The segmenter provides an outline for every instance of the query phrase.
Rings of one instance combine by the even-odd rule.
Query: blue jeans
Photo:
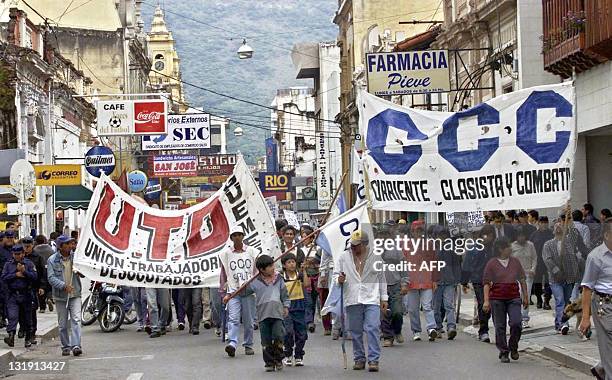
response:
[[[533,281],[534,281],[533,277],[526,277],[527,292],[528,296],[528,300],[531,300],[531,293],[533,285]],[[522,317],[522,321],[528,321],[530,320],[529,313],[529,301],[527,309],[521,308]],[[522,289],[519,283],[519,289],[521,296],[521,301],[522,299]]]
[[[308,337],[305,316],[307,311],[303,310],[290,310],[288,315],[284,320],[285,338],[284,336],[285,357],[291,357],[295,355],[295,359],[303,359],[305,353],[304,348],[306,341]]]
[[[240,330],[240,319],[242,318],[244,329],[244,342],[243,346],[251,348],[253,347],[253,317],[252,313],[255,301],[254,297],[251,295],[249,296],[238,296],[230,300],[227,305],[228,321],[228,331],[229,345],[231,345],[235,348],[238,344],[238,338]]]
[[[447,322],[447,330],[456,330],[456,325],[455,302],[456,285],[439,285],[434,293],[434,297],[433,301],[434,307],[434,313],[437,329],[442,329],[444,316],[443,318],[441,311],[443,305],[444,308]]]
[[[436,322],[434,313],[432,307],[432,298],[433,294],[432,289],[410,289],[406,295],[408,310],[410,318],[411,329],[413,333],[419,333],[422,331],[419,311],[419,306],[422,306],[426,321],[428,330],[436,328]]]
[[[58,320],[60,340],[62,345],[62,349],[70,349],[81,346],[81,297],[76,297],[74,298],[69,298],[68,301],[64,300],[56,300],[56,305]]]
[[[137,287],[128,288],[131,290],[131,295],[136,312],[139,326],[144,327],[148,316],[147,305],[147,300],[145,290],[144,288]]]
[[[562,322],[563,312],[566,305],[569,304],[572,292],[574,285],[573,283],[555,283],[551,282],[550,287],[554,297],[555,301],[555,327],[558,331],[564,324]]]
[[[402,297],[400,293],[400,283],[387,286],[388,300],[389,310],[384,313],[381,318],[381,328],[384,339],[394,339],[396,336],[401,334],[403,323],[403,312]]]
[[[365,362],[366,358],[363,339],[364,331],[367,337],[368,345],[367,362],[378,362],[380,358],[380,305],[370,305],[359,304],[346,307],[348,320],[348,329],[352,335],[353,357],[355,362]]]

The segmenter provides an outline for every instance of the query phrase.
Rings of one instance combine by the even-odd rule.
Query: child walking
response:
[[[289,314],[289,300],[287,291],[282,276],[275,272],[274,261],[269,255],[260,255],[256,260],[255,266],[259,271],[259,275],[245,290],[245,295],[256,294],[256,299],[257,319],[258,319],[265,370],[268,372],[283,370],[283,342],[285,334],[283,323],[283,319]],[[226,295],[222,301],[226,304],[229,302],[230,296]]]
[[[298,273],[297,258],[293,253],[289,253],[281,259],[284,270],[284,280],[290,302],[289,311],[289,315],[284,319],[284,324],[286,332],[284,341],[285,349],[285,358],[282,362],[288,366],[303,366],[304,348],[307,337],[306,316],[305,318],[306,309],[305,288],[310,287],[310,279],[305,272],[305,267]]]

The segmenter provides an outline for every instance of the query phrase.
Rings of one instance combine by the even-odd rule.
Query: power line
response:
[[[150,71],[184,84],[204,91],[212,93],[216,95],[245,103],[264,108],[269,109],[275,112],[282,112],[295,115],[304,117],[305,115],[303,114],[287,111],[279,110],[273,107],[268,106],[244,99],[239,98],[229,95],[194,84],[172,76],[163,73],[153,69]],[[315,120],[330,122],[330,123],[337,124],[336,120],[331,120],[313,117],[306,115],[306,119],[307,118]]]

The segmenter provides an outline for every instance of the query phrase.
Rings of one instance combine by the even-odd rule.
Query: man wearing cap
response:
[[[13,258],[8,262],[4,266],[1,277],[6,284],[8,291],[8,295],[7,299],[9,323],[7,329],[8,336],[3,340],[10,347],[14,347],[15,331],[19,321],[23,322],[23,328],[26,333],[25,338],[25,347],[30,347],[32,338],[31,334],[32,300],[32,287],[37,278],[36,270],[33,263],[24,257],[24,250],[22,245],[13,245],[12,250]]]
[[[31,340],[32,344],[36,344],[35,338],[37,329],[37,312],[39,305],[39,296],[43,295],[47,286],[46,273],[46,262],[40,254],[34,250],[34,239],[28,236],[21,240],[24,250],[26,259],[30,260],[35,266],[37,274],[37,278],[32,287],[32,313],[31,334],[32,338]],[[20,326],[20,330],[22,330],[24,326]]]
[[[258,254],[257,250],[244,244],[244,230],[239,226],[234,226],[230,232],[230,237],[231,243],[221,252],[219,256],[221,263],[220,289],[226,293],[230,294],[239,289],[241,285],[250,279],[253,275],[257,274],[255,263]],[[230,300],[227,304],[228,326],[228,334],[229,342],[224,351],[231,357],[235,356],[236,346],[237,348],[241,316],[244,327],[244,346],[246,355],[254,355],[253,344],[253,309],[255,300],[253,295],[244,296],[239,295]]]
[[[369,237],[365,232],[358,230],[351,235],[350,242],[350,248],[340,255],[337,266],[334,270],[334,276],[337,282],[343,287],[344,303],[348,319],[348,330],[351,334],[353,345],[354,370],[365,370],[366,356],[363,340],[364,332],[367,337],[368,346],[367,359],[369,372],[378,372],[380,356],[380,322],[381,310],[386,311],[388,307],[387,285],[381,259],[374,252],[369,246]]]
[[[0,245],[0,271],[6,263],[12,260],[13,256],[11,250],[15,242],[15,231],[6,229],[2,235],[3,239]],[[7,299],[8,295],[8,291],[6,285],[4,281],[0,280],[0,327],[6,326],[5,320],[8,316]],[[7,228],[9,224],[7,222]]]
[[[47,279],[52,288],[53,297],[56,304],[60,337],[62,348],[62,356],[69,356],[72,351],[74,356],[78,356],[82,354],[81,342],[81,286],[80,277],[77,273],[73,271],[73,262],[74,254],[72,250],[72,238],[61,234],[56,240],[58,251],[49,258],[47,264]]]

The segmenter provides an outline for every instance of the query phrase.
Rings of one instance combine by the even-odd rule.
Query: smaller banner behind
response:
[[[228,245],[230,229],[234,226],[241,226],[245,233],[245,243],[257,249],[260,253],[277,257],[280,253],[273,220],[264,200],[243,159],[239,159],[234,172],[217,192],[205,202],[183,210],[161,210],[149,207],[126,194],[105,175],[100,179],[91,199],[86,219],[76,251],[74,268],[92,280],[139,287],[177,288],[186,287],[218,287],[220,270],[219,253]]]
[[[450,212],[483,210],[545,208],[562,206],[570,198],[571,172],[574,162],[575,142],[574,89],[571,82],[525,89],[500,96],[466,110],[454,113],[426,111],[402,107],[362,91],[359,98],[360,130],[366,146],[365,162],[373,208],[381,210],[404,210],[428,212]]]
[[[373,234],[370,223],[367,207],[367,202],[362,202],[346,212],[328,221],[321,229],[316,242],[322,249],[333,256],[335,263],[341,253],[348,248],[350,237],[353,232],[359,229],[363,229],[369,236],[371,243],[373,242]]]

